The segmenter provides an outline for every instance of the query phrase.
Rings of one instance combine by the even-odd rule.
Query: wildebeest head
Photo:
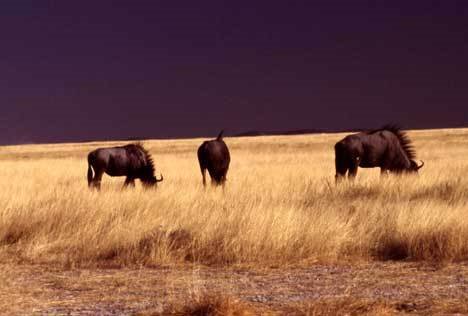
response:
[[[416,161],[412,160],[410,162],[410,168],[407,170],[410,172],[415,172],[417,173],[419,169],[420,169],[424,166],[424,162],[421,160],[421,164],[419,166]]]
[[[161,173],[160,178],[161,179],[158,179],[154,176],[152,175],[146,178],[147,177],[144,177],[140,180],[142,180],[142,184],[146,187],[151,187],[157,185],[157,183],[163,181],[163,176]]]

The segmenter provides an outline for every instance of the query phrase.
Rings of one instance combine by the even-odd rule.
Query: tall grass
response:
[[[101,192],[90,192],[86,180],[86,154],[90,149],[117,143],[96,143],[0,147],[0,256],[36,262],[55,262],[65,264],[94,264],[106,262],[153,265],[188,261],[192,262],[226,264],[242,263],[261,264],[276,263],[287,264],[319,259],[412,260],[468,260],[468,129],[411,132],[418,154],[426,163],[419,176],[379,178],[378,170],[360,170],[356,182],[335,186],[333,144],[344,135],[338,134],[307,136],[245,138],[226,138],[231,150],[232,162],[225,190],[213,188],[203,189],[195,151],[202,140],[147,141],[146,145],[154,157],[157,173],[162,172],[166,179],[154,190],[145,190],[138,185],[136,189],[121,190],[124,178],[104,178]]]

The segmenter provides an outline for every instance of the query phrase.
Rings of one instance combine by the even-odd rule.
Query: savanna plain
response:
[[[100,142],[67,144],[0,146],[0,312],[4,314],[195,315],[319,315],[468,314],[468,129],[409,131],[418,157],[426,163],[417,176],[381,176],[378,169],[360,169],[356,181],[335,186],[333,145],[346,134],[328,134],[243,138],[225,137],[232,159],[225,188],[203,187],[196,152],[203,139],[177,140],[150,140],[142,142],[153,156],[157,174],[162,173],[165,180],[155,189],[144,189],[138,182],[136,188],[122,189],[124,178],[103,177],[101,192],[88,190],[86,177],[87,153],[98,147],[121,145],[128,142]]]

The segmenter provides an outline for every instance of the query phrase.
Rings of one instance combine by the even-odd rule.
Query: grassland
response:
[[[116,144],[93,143],[4,147],[0,149],[0,233],[1,253],[8,253],[32,262],[49,262],[73,264],[91,264],[111,260],[120,264],[157,264],[183,261],[226,264],[243,263],[269,263],[288,264],[319,259],[341,259],[346,258],[463,260],[468,258],[468,158],[468,133],[465,129],[411,133],[419,156],[427,163],[418,177],[391,177],[381,180],[377,170],[361,170],[355,184],[336,187],[334,183],[334,161],[333,144],[343,135],[329,135],[227,139],[233,157],[226,190],[203,189],[195,151],[201,140],[149,141],[145,144],[154,156],[157,170],[165,175],[165,181],[155,190],[121,190],[123,178],[104,178],[102,193],[89,192],[85,178],[87,152],[96,147]]]
[[[156,190],[146,190],[139,186],[134,189],[122,190],[123,178],[104,178],[101,192],[90,192],[86,180],[86,153],[97,147],[117,145],[122,142],[16,146],[0,147],[0,259],[5,263],[40,264],[68,269],[79,268],[95,269],[113,267],[125,268],[197,265],[214,266],[222,269],[242,266],[253,269],[268,267],[306,267],[322,262],[337,264],[345,263],[380,262],[391,260],[451,264],[465,261],[468,257],[468,129],[447,129],[443,130],[409,132],[419,156],[426,164],[418,176],[380,178],[378,170],[359,170],[356,183],[335,186],[333,144],[344,135],[340,134],[246,138],[225,138],[231,152],[232,160],[226,189],[203,188],[195,152],[202,139],[145,141],[145,145],[153,155],[158,173],[162,173],[165,179]]]

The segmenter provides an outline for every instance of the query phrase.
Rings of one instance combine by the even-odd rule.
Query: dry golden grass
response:
[[[122,191],[123,178],[104,177],[101,192],[90,192],[86,183],[87,153],[96,147],[123,144],[118,142],[0,147],[0,256],[24,261],[59,263],[67,266],[112,263],[120,265],[155,265],[187,261],[210,264],[298,264],[319,259],[335,260],[370,259],[403,259],[453,261],[468,259],[468,129],[410,132],[419,156],[427,163],[418,176],[380,179],[378,170],[360,170],[355,184],[334,185],[334,143],[342,138],[343,134],[301,136],[245,138],[226,138],[232,158],[226,189],[203,189],[195,152],[202,139],[146,141],[146,145],[154,157],[158,175],[161,171],[166,179],[156,190],[132,189]]]

